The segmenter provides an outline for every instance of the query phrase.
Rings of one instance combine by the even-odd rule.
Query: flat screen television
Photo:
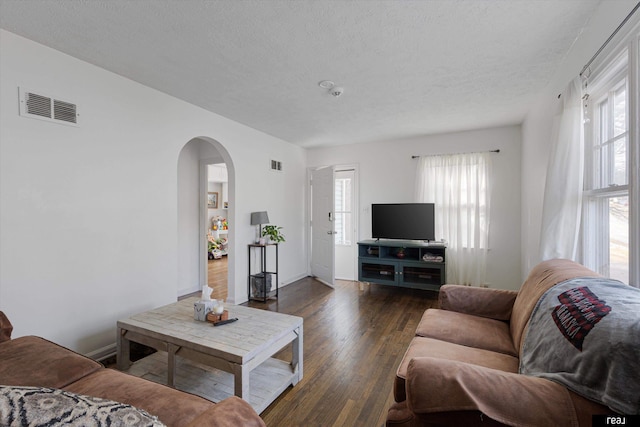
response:
[[[395,204],[372,204],[372,237],[376,239],[393,239],[435,241],[434,210],[434,203],[397,203]]]

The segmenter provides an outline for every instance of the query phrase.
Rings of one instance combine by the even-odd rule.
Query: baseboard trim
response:
[[[197,292],[203,290],[200,288],[196,287],[190,287],[182,288],[178,290],[177,296],[180,297]]]
[[[310,276],[306,273],[304,273],[289,279],[283,282],[279,287],[284,287],[295,282],[304,278],[309,277]]]
[[[116,343],[113,343],[93,351],[85,354],[85,356],[97,361],[101,361],[108,358],[116,355],[117,349]]]

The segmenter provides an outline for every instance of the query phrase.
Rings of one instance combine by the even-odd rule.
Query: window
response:
[[[344,176],[341,172],[337,172],[335,182],[335,216],[334,220],[335,240],[335,245],[351,246],[353,233],[352,212],[351,200],[352,196],[352,185],[353,181],[350,176]]]
[[[630,284],[631,265],[630,261],[631,245],[639,243],[630,240],[631,230],[630,215],[632,182],[631,177],[630,158],[637,149],[637,140],[632,142],[630,130],[633,124],[630,114],[630,102],[637,102],[629,94],[629,80],[631,76],[628,49],[607,64],[587,85],[588,99],[585,110],[585,164],[583,208],[583,225],[582,240],[584,264],[603,275]]]

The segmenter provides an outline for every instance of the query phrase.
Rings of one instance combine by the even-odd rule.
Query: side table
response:
[[[278,243],[270,243],[268,244],[248,244],[248,299],[265,302],[270,298],[278,298]],[[274,248],[275,252],[275,271],[268,271],[267,266],[267,256],[268,248]],[[260,260],[259,270],[255,272],[252,271],[252,253],[258,252]],[[275,290],[272,282],[275,277]]]

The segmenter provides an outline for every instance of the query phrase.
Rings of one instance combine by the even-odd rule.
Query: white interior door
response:
[[[335,274],[334,263],[334,253],[335,249],[334,236],[334,176],[335,172],[333,166],[312,171],[312,182],[311,237],[312,241],[311,250],[311,274],[324,283],[334,288],[334,278]]]

